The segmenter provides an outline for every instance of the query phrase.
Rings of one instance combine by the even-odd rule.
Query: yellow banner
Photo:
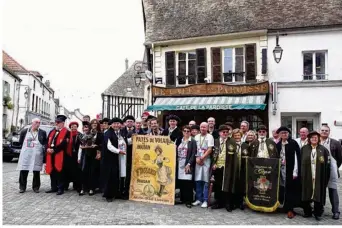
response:
[[[130,186],[130,194],[129,199],[135,201],[172,205],[174,205],[175,195],[175,173],[176,151],[174,143],[166,136],[155,136],[135,135],[133,138],[133,151],[132,170]]]

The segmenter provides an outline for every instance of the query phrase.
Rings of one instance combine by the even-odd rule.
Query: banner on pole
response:
[[[132,139],[133,148],[132,152],[133,154],[131,179],[129,199],[135,201],[172,205],[174,205],[175,197],[175,173],[176,151],[174,143],[166,136],[157,136],[135,135]]]
[[[250,158],[245,161],[247,162],[246,183],[246,203],[252,210],[266,212],[273,212],[278,208],[280,204],[278,198],[279,189],[280,167],[280,159]]]

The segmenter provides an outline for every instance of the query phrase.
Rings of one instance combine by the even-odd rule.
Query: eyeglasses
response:
[[[329,130],[321,130],[321,132],[329,132]]]
[[[190,133],[190,131],[188,130],[183,130],[184,133]]]
[[[226,131],[222,131],[223,134],[228,134],[230,132]]]
[[[261,133],[265,133],[267,132],[263,130],[261,130],[257,132]]]

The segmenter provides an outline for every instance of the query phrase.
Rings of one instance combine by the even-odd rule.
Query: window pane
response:
[[[243,70],[244,58],[243,56],[235,56],[235,73],[245,72]]]
[[[324,75],[325,73],[325,53],[316,53],[316,75]]]
[[[312,53],[304,53],[303,58],[304,71],[303,73],[308,76],[313,74],[313,64]]]
[[[243,57],[243,48],[235,48],[235,53],[236,57],[237,55],[241,56],[242,55]]]
[[[189,60],[188,63],[188,75],[195,75],[196,73],[196,60]]]
[[[231,48],[228,48],[224,49],[224,73],[231,73],[233,70],[232,60],[233,60],[232,54],[232,50]]]
[[[290,116],[281,116],[281,126],[284,126],[288,128],[292,131],[292,117]]]
[[[186,60],[186,53],[184,53],[180,52],[179,54],[178,52],[178,60]]]
[[[186,62],[184,61],[179,61],[178,66],[179,66],[178,71],[178,75],[186,75]]]
[[[179,85],[183,85],[186,84],[186,76],[184,75],[180,76],[178,78],[178,83]]]
[[[196,52],[188,52],[188,59],[191,60],[189,59],[194,60],[196,59]]]

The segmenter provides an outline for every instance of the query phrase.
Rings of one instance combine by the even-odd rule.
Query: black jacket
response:
[[[177,139],[182,138],[182,133],[179,127],[177,127],[177,128],[173,130],[170,136],[171,141],[175,142]],[[168,129],[164,129],[163,133],[162,131],[162,136],[168,136],[169,134],[169,129],[167,128]]]
[[[38,129],[38,139],[41,144],[45,147],[47,143],[47,135],[45,131],[41,129]],[[21,149],[24,142],[26,135],[28,131],[28,127],[27,129],[25,129],[20,133],[19,144],[20,142],[20,147]]]
[[[38,129],[38,141],[40,142],[44,149],[42,150],[44,151],[43,156],[43,161],[45,164],[46,156],[46,150],[47,142],[48,140],[47,135],[45,131],[41,129]],[[21,131],[19,140],[20,148],[22,148],[26,135],[28,132],[29,128],[28,128]]]
[[[339,142],[340,141],[334,140],[336,139],[329,138],[330,140],[330,149],[331,155],[336,161],[338,169],[338,177],[340,177],[339,168],[341,166],[342,162],[342,147]]]

